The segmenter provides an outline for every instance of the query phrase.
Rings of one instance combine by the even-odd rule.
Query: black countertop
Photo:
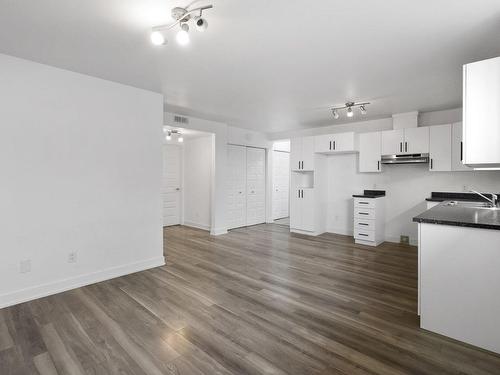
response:
[[[474,193],[466,192],[432,192],[430,197],[425,199],[428,201],[442,202],[451,200],[458,201],[485,201],[485,199]],[[482,193],[489,197],[490,193]]]
[[[364,192],[363,194],[353,195],[353,197],[364,198],[377,198],[384,197],[385,195],[385,191],[383,190],[364,190]]]
[[[413,218],[413,222],[458,226],[500,230],[500,210],[495,210],[484,208],[480,208],[466,207],[457,205],[453,206],[449,205],[445,202],[444,202],[432,208]]]

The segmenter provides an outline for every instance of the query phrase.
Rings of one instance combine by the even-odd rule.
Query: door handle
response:
[[[298,198],[301,198],[300,193],[300,188],[298,191]]]
[[[298,162],[299,166],[298,164],[298,169],[300,169],[300,161]]]
[[[380,170],[380,161],[377,161],[377,169]]]
[[[431,157],[430,162],[430,169],[433,169],[433,160]]]
[[[400,142],[400,152],[402,152],[402,142]]]
[[[406,141],[405,144],[405,152],[408,152],[408,146],[407,148],[408,145]]]
[[[332,141],[330,141],[329,144],[329,150],[332,150]]]
[[[333,150],[336,150],[336,141],[333,141]]]
[[[461,141],[460,144],[460,160],[463,161],[463,141]]]

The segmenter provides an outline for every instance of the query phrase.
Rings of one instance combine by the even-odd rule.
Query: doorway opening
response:
[[[200,131],[169,126],[164,126],[163,153],[163,226],[183,225],[209,231],[212,225],[211,205],[212,193],[213,161],[215,138],[214,134]]]
[[[272,182],[273,186],[272,195],[272,214],[274,223],[290,227],[289,209],[290,179],[290,140],[282,140],[273,142],[272,159]]]

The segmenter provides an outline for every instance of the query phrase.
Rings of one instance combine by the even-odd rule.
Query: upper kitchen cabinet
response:
[[[464,164],[478,168],[500,168],[500,114],[500,57],[464,65],[463,72],[463,150]]]
[[[310,136],[311,137],[304,137],[291,139],[290,144],[290,165],[292,171],[314,171],[314,137]]]
[[[316,136],[314,141],[315,145],[315,152],[318,153],[328,154],[357,152],[356,136],[354,132],[348,132],[344,133],[339,133],[317,136]]]
[[[473,169],[463,164],[463,131],[462,122],[452,124],[452,137],[451,146],[452,150],[451,165],[452,171],[472,171]]]
[[[408,154],[429,153],[429,127],[416,127],[414,128],[409,128],[385,131],[382,132],[382,155]]]
[[[381,132],[371,132],[369,133],[363,133],[359,135],[359,172],[381,172]]]
[[[429,151],[430,156],[429,169],[431,171],[451,171],[452,147],[452,124],[447,124],[445,125],[431,126],[429,129],[430,134],[429,141]]]

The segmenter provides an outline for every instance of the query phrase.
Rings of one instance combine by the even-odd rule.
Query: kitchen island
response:
[[[500,210],[483,207],[476,202],[443,202],[412,219],[419,224],[419,311],[421,328],[441,334],[500,354]]]

